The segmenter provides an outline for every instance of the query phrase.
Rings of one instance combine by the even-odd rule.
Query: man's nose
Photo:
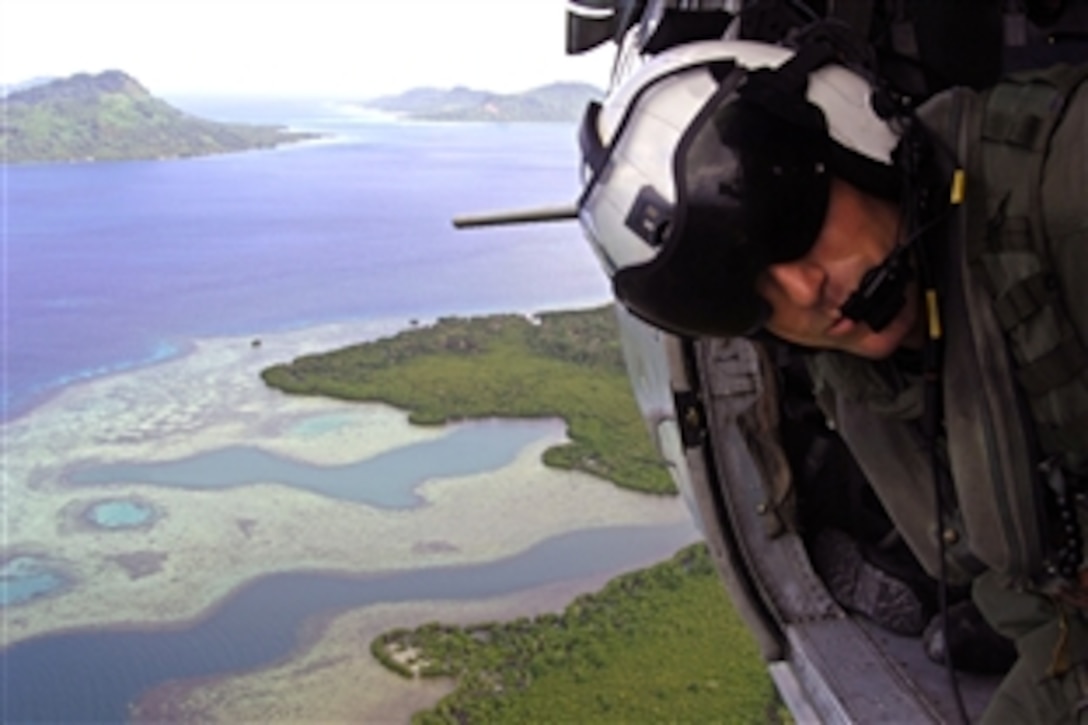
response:
[[[768,268],[768,273],[792,303],[805,308],[816,306],[822,298],[827,278],[827,274],[820,266],[804,260],[799,260],[782,264],[772,265]]]

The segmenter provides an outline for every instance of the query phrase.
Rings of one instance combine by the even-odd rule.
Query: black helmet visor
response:
[[[689,336],[730,336],[750,334],[766,323],[770,308],[755,292],[756,277],[770,265],[790,261],[808,253],[823,224],[829,196],[829,176],[825,159],[828,142],[822,113],[802,98],[792,114],[770,109],[754,99],[745,98],[738,88],[748,72],[734,67],[696,116],[678,144],[672,164],[677,198],[672,220],[662,236],[660,253],[647,263],[619,270],[612,279],[616,296],[637,315],[662,328]]]

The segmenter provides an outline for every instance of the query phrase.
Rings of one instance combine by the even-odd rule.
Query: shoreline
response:
[[[140,359],[129,359],[92,368],[86,368],[37,385],[31,391],[23,393],[23,401],[4,417],[0,419],[0,428],[5,428],[49,406],[56,398],[66,395],[69,391],[159,366],[178,362],[198,352],[201,344],[231,341],[248,341],[250,347],[256,339],[262,342],[267,338],[291,337],[315,333],[322,337],[328,336],[336,345],[337,331],[358,330],[363,336],[356,339],[360,342],[392,334],[408,328],[409,321],[391,316],[390,318],[349,320],[316,324],[296,323],[277,328],[242,334],[204,335],[170,343],[160,341],[154,350]],[[161,355],[156,350],[167,347],[170,351]],[[320,350],[299,352],[305,355]],[[345,339],[344,344],[353,344]]]
[[[178,347],[173,347],[168,354],[161,356],[153,354],[143,359],[125,361],[112,365],[82,370],[60,379],[38,385],[31,391],[23,394],[24,400],[12,409],[5,408],[4,417],[0,418],[0,427],[4,427],[32,414],[49,403],[68,389],[118,375],[125,375],[137,370],[174,361],[192,353],[195,349],[195,342],[189,341]]]
[[[22,399],[17,405],[5,408],[5,417],[0,417],[0,430],[48,406],[55,399],[73,389],[182,360],[198,351],[201,344],[235,342],[251,346],[254,341],[260,342],[256,349],[263,347],[269,340],[302,338],[297,344],[304,346],[293,356],[323,353],[339,347],[371,341],[412,329],[434,325],[440,318],[467,318],[507,314],[520,315],[532,320],[546,312],[589,309],[609,304],[612,299],[605,297],[588,297],[557,304],[518,309],[483,307],[369,317],[347,316],[324,322],[295,321],[276,326],[242,332],[201,334],[172,342],[159,341],[156,347],[142,358],[125,360],[76,371],[56,379],[36,384],[30,392],[21,393]],[[321,341],[322,347],[306,346],[305,338],[311,334],[315,343]],[[160,347],[170,348],[170,353],[161,356],[154,350]]]
[[[562,611],[575,597],[598,590],[618,573],[585,577],[557,584],[550,584],[507,595],[468,602],[435,600],[377,604],[334,614],[314,616],[300,627],[300,640],[287,656],[252,670],[171,682],[147,692],[130,708],[134,723],[151,723],[174,719],[209,722],[341,721],[408,722],[414,712],[432,707],[455,688],[456,682],[449,678],[406,679],[388,670],[369,653],[370,642],[381,633],[396,628],[414,628],[433,620],[458,626]]]

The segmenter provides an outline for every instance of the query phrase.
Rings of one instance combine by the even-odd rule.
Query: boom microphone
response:
[[[840,310],[843,316],[858,322],[864,322],[875,332],[880,332],[895,318],[906,302],[906,286],[914,274],[906,259],[906,252],[910,245],[904,244],[899,246],[880,264],[865,273],[857,290],[852,293]]]

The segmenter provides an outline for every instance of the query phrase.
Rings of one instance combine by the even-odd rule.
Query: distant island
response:
[[[501,94],[459,86],[451,89],[425,88],[413,89],[400,94],[379,97],[360,103],[367,108],[395,113],[410,119],[444,121],[558,122],[574,122],[580,119],[588,101],[600,98],[603,94],[600,89],[585,83],[566,82],[550,84],[517,94]]]
[[[317,137],[313,134],[286,131],[284,127],[216,122],[192,116],[151,95],[138,81],[121,71],[111,70],[96,75],[79,74],[10,92],[4,99],[5,116],[0,127],[4,163],[138,160],[191,157],[266,148]]]
[[[5,97],[13,94],[22,91],[58,80],[56,76],[36,76],[22,81],[3,85],[0,89],[0,97]]]

